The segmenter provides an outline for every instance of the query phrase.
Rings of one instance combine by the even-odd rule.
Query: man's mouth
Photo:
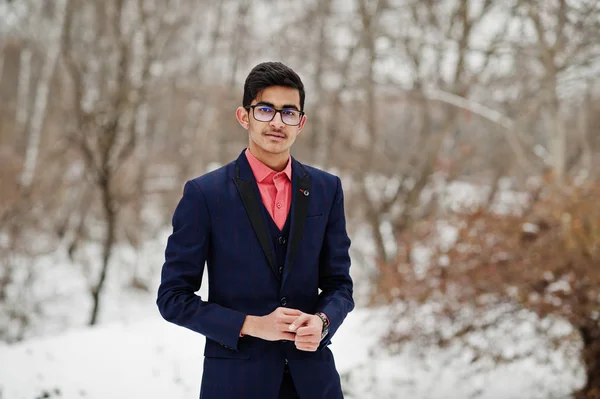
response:
[[[282,133],[270,132],[272,133],[267,133],[266,135],[270,137],[278,138],[283,139],[285,138],[285,135]]]

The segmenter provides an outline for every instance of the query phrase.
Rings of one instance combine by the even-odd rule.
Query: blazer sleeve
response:
[[[168,321],[195,331],[215,341],[228,348],[236,351],[241,329],[245,319],[245,314],[216,304],[207,302],[194,293],[200,289],[210,243],[211,229],[209,211],[201,188],[193,181],[188,181],[185,185],[183,195],[175,210],[172,221],[173,231],[168,240],[165,253],[165,262],[162,268],[161,279],[157,297],[157,305],[162,317]]]
[[[354,309],[353,292],[353,282],[350,275],[350,266],[351,262],[349,252],[351,242],[346,230],[346,222],[344,210],[344,202],[342,186],[339,177],[336,177],[337,185],[335,196],[329,216],[320,257],[319,284],[321,291],[317,308],[317,312],[323,312],[329,319],[330,325],[328,334],[323,340],[321,346],[327,345],[349,312]]]

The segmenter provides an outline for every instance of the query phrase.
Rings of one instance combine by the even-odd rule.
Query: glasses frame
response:
[[[279,112],[282,123],[289,126],[298,126],[302,122],[302,118],[305,114],[305,112],[301,111],[291,108],[277,109],[273,107],[267,105],[261,104],[257,104],[245,107],[243,107],[247,110],[252,109],[253,118],[258,121],[267,123],[272,121]],[[263,107],[267,107],[272,109],[275,111],[271,119],[267,121],[264,121],[256,118],[254,114],[255,110],[257,106]],[[299,116],[300,116],[298,124],[290,124],[285,122],[283,116],[282,111],[288,111],[291,110],[299,112]]]

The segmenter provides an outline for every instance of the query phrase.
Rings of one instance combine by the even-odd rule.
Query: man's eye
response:
[[[268,113],[273,112],[273,109],[269,107],[261,107],[257,109],[260,111],[258,112]]]
[[[296,112],[295,110],[284,110],[281,112],[285,115],[289,116],[293,116],[297,113]]]

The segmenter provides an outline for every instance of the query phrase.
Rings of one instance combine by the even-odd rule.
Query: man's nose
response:
[[[280,112],[276,112],[275,116],[273,118],[270,123],[273,127],[281,128],[282,127],[285,125],[282,120],[282,117]]]

